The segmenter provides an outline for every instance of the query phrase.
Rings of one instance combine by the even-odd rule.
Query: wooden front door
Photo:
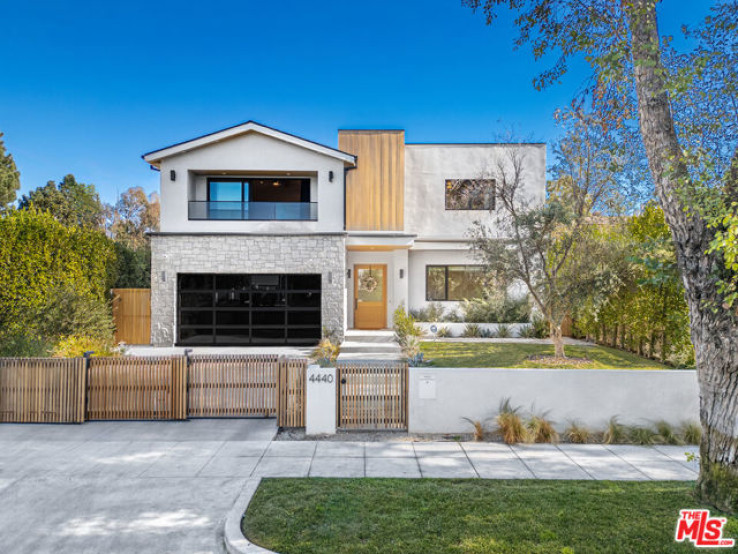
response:
[[[386,327],[386,269],[386,265],[354,265],[354,329],[382,329]]]

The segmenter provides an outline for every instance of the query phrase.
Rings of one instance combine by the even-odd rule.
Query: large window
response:
[[[492,179],[447,179],[445,182],[445,206],[446,210],[491,210],[495,208],[495,181]]]
[[[484,272],[482,266],[466,265],[453,266],[439,265],[428,265],[426,269],[426,301],[459,301],[481,297],[483,292]]]
[[[208,179],[208,201],[213,202],[223,201],[228,202],[310,202],[310,179],[264,178],[252,179],[230,178]]]

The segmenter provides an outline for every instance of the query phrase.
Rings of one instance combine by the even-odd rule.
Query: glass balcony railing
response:
[[[317,203],[311,202],[242,202],[220,201],[189,201],[188,216],[190,220],[251,220],[266,221],[270,220],[285,221],[289,220],[310,221],[317,221]]]

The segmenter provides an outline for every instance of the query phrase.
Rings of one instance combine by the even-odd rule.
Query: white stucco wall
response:
[[[458,211],[445,209],[445,180],[450,179],[467,179],[494,178],[498,160],[509,163],[504,154],[510,148],[520,148],[525,158],[525,189],[531,201],[542,202],[545,198],[545,144],[508,145],[500,144],[407,144],[405,150],[405,232],[417,234],[419,239],[460,239],[466,236],[468,229],[475,220],[494,221],[488,211]]]
[[[247,134],[170,157],[161,162],[161,212],[160,231],[170,233],[180,232],[195,233],[294,233],[333,232],[342,231],[344,227],[344,165],[341,160],[256,133]],[[288,172],[295,176],[311,176],[311,201],[318,202],[318,221],[188,221],[188,199],[203,199],[199,193],[207,173],[217,177],[223,172],[240,172],[254,174],[274,172]],[[170,181],[170,170],[176,171],[176,181]],[[333,183],[329,181],[329,171],[334,173]]]
[[[547,417],[555,422],[557,430],[563,431],[570,420],[576,420],[594,430],[604,430],[610,417],[617,416],[621,423],[631,425],[648,425],[662,419],[675,426],[685,421],[699,421],[699,392],[696,372],[692,370],[587,370],[531,369],[443,368],[411,368],[409,388],[409,432],[428,433],[458,433],[471,431],[470,424],[461,418],[484,421],[488,429],[495,428],[492,419],[497,413],[501,400],[510,397],[512,406],[520,406],[523,412],[547,413]]]
[[[354,284],[355,264],[387,264],[387,309],[386,328],[392,328],[392,312],[401,304],[407,306],[408,300],[409,273],[408,269],[408,249],[398,249],[390,251],[347,251],[347,269],[351,269],[351,278],[346,280],[347,290],[347,305],[348,309],[347,318],[349,328],[353,328]],[[400,278],[400,268],[404,273],[404,277]]]

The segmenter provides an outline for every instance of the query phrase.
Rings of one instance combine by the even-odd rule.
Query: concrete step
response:
[[[394,342],[394,332],[391,330],[379,330],[375,331],[367,330],[348,330],[345,334],[345,340],[348,342],[358,342],[377,343]]]
[[[382,343],[360,342],[348,341],[341,344],[341,352],[384,352],[391,353],[400,351],[399,347],[395,342],[387,343]]]
[[[399,352],[395,353],[369,352],[342,352],[338,355],[338,361],[362,360],[363,361],[392,361],[401,360],[401,356]]]

